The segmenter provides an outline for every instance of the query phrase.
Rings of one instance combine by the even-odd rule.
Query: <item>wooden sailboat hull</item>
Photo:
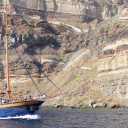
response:
[[[37,114],[36,113],[40,107],[44,102],[45,101],[34,100],[30,100],[32,101],[26,101],[14,103],[4,104],[5,105],[0,105],[0,117],[12,117],[19,116],[28,115],[28,114],[31,115]]]

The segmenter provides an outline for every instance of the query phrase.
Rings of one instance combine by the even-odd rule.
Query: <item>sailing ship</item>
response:
[[[6,12],[5,16],[6,20],[5,19],[6,23],[5,21],[6,29],[6,35],[5,33],[6,37],[6,62],[7,68],[6,66],[7,70],[7,89],[8,99],[8,103],[0,104],[0,117],[12,117],[19,116],[28,115],[26,114],[32,115],[36,114],[36,113],[40,107],[45,101],[37,100],[26,100],[18,102],[17,102],[12,103],[11,101],[11,97],[10,99],[11,95],[10,85],[9,74],[9,63],[8,48],[8,32],[7,25],[8,27],[7,20],[7,0],[6,0],[6,4],[5,8]],[[1,91],[0,93],[1,95],[5,94],[5,92]]]

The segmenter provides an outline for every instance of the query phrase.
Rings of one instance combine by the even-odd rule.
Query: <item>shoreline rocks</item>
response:
[[[87,105],[89,106],[85,105],[81,105],[73,106],[68,105],[70,106],[66,106],[59,104],[61,105],[42,105],[42,108],[58,108],[63,109],[64,108],[77,109],[84,109],[88,108],[95,109],[113,109],[124,108],[128,108],[127,106],[123,106],[122,104],[122,106],[118,104],[114,104],[100,103],[94,103],[96,104],[92,104],[94,105],[92,106]]]

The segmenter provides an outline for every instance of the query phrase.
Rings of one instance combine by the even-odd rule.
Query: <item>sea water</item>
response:
[[[56,109],[46,108],[42,108],[38,111],[37,115],[32,116],[28,115],[17,117],[0,118],[0,128],[128,128],[128,109]]]

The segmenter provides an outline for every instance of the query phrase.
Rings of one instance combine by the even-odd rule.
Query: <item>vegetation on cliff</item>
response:
[[[105,5],[109,8],[110,5],[117,9],[114,13],[112,8],[111,12],[105,13],[107,11],[103,9],[103,14],[107,17],[107,14],[111,14],[108,18],[103,19],[95,18],[80,23],[79,16],[75,19],[71,20],[68,13],[68,17],[63,16],[58,18],[54,16],[59,14],[54,12],[54,13],[53,18],[45,17],[47,13],[41,10],[37,10],[29,9],[14,5],[9,9],[16,13],[8,15],[9,33],[10,37],[15,37],[16,41],[15,44],[9,46],[10,62],[10,67],[11,87],[13,91],[14,89],[15,96],[18,96],[18,92],[21,91],[25,94],[34,96],[39,94],[38,93],[33,84],[29,78],[18,57],[15,52],[15,47],[22,57],[26,66],[42,93],[44,93],[48,96],[54,95],[58,96],[48,101],[43,105],[50,106],[63,106],[88,107],[86,106],[95,107],[107,107],[128,106],[125,102],[127,97],[127,85],[128,81],[127,76],[127,65],[128,67],[127,58],[127,33],[128,35],[127,7],[124,5],[125,1],[120,1],[116,2],[117,6],[111,1],[107,3],[108,2],[98,1],[98,6],[95,2],[95,6],[98,8],[100,3],[103,3],[99,6],[105,7]],[[0,84],[2,89],[6,83],[5,76],[6,76],[5,65],[5,49],[4,39],[5,35],[4,31],[4,22],[3,13],[0,17],[1,30],[2,34],[0,44],[1,49],[0,52],[0,78],[1,82]],[[63,91],[64,95],[58,95],[60,92],[40,73],[26,54],[18,42],[22,43],[22,44],[27,51],[34,59],[49,78]],[[100,15],[100,13],[96,12]]]

